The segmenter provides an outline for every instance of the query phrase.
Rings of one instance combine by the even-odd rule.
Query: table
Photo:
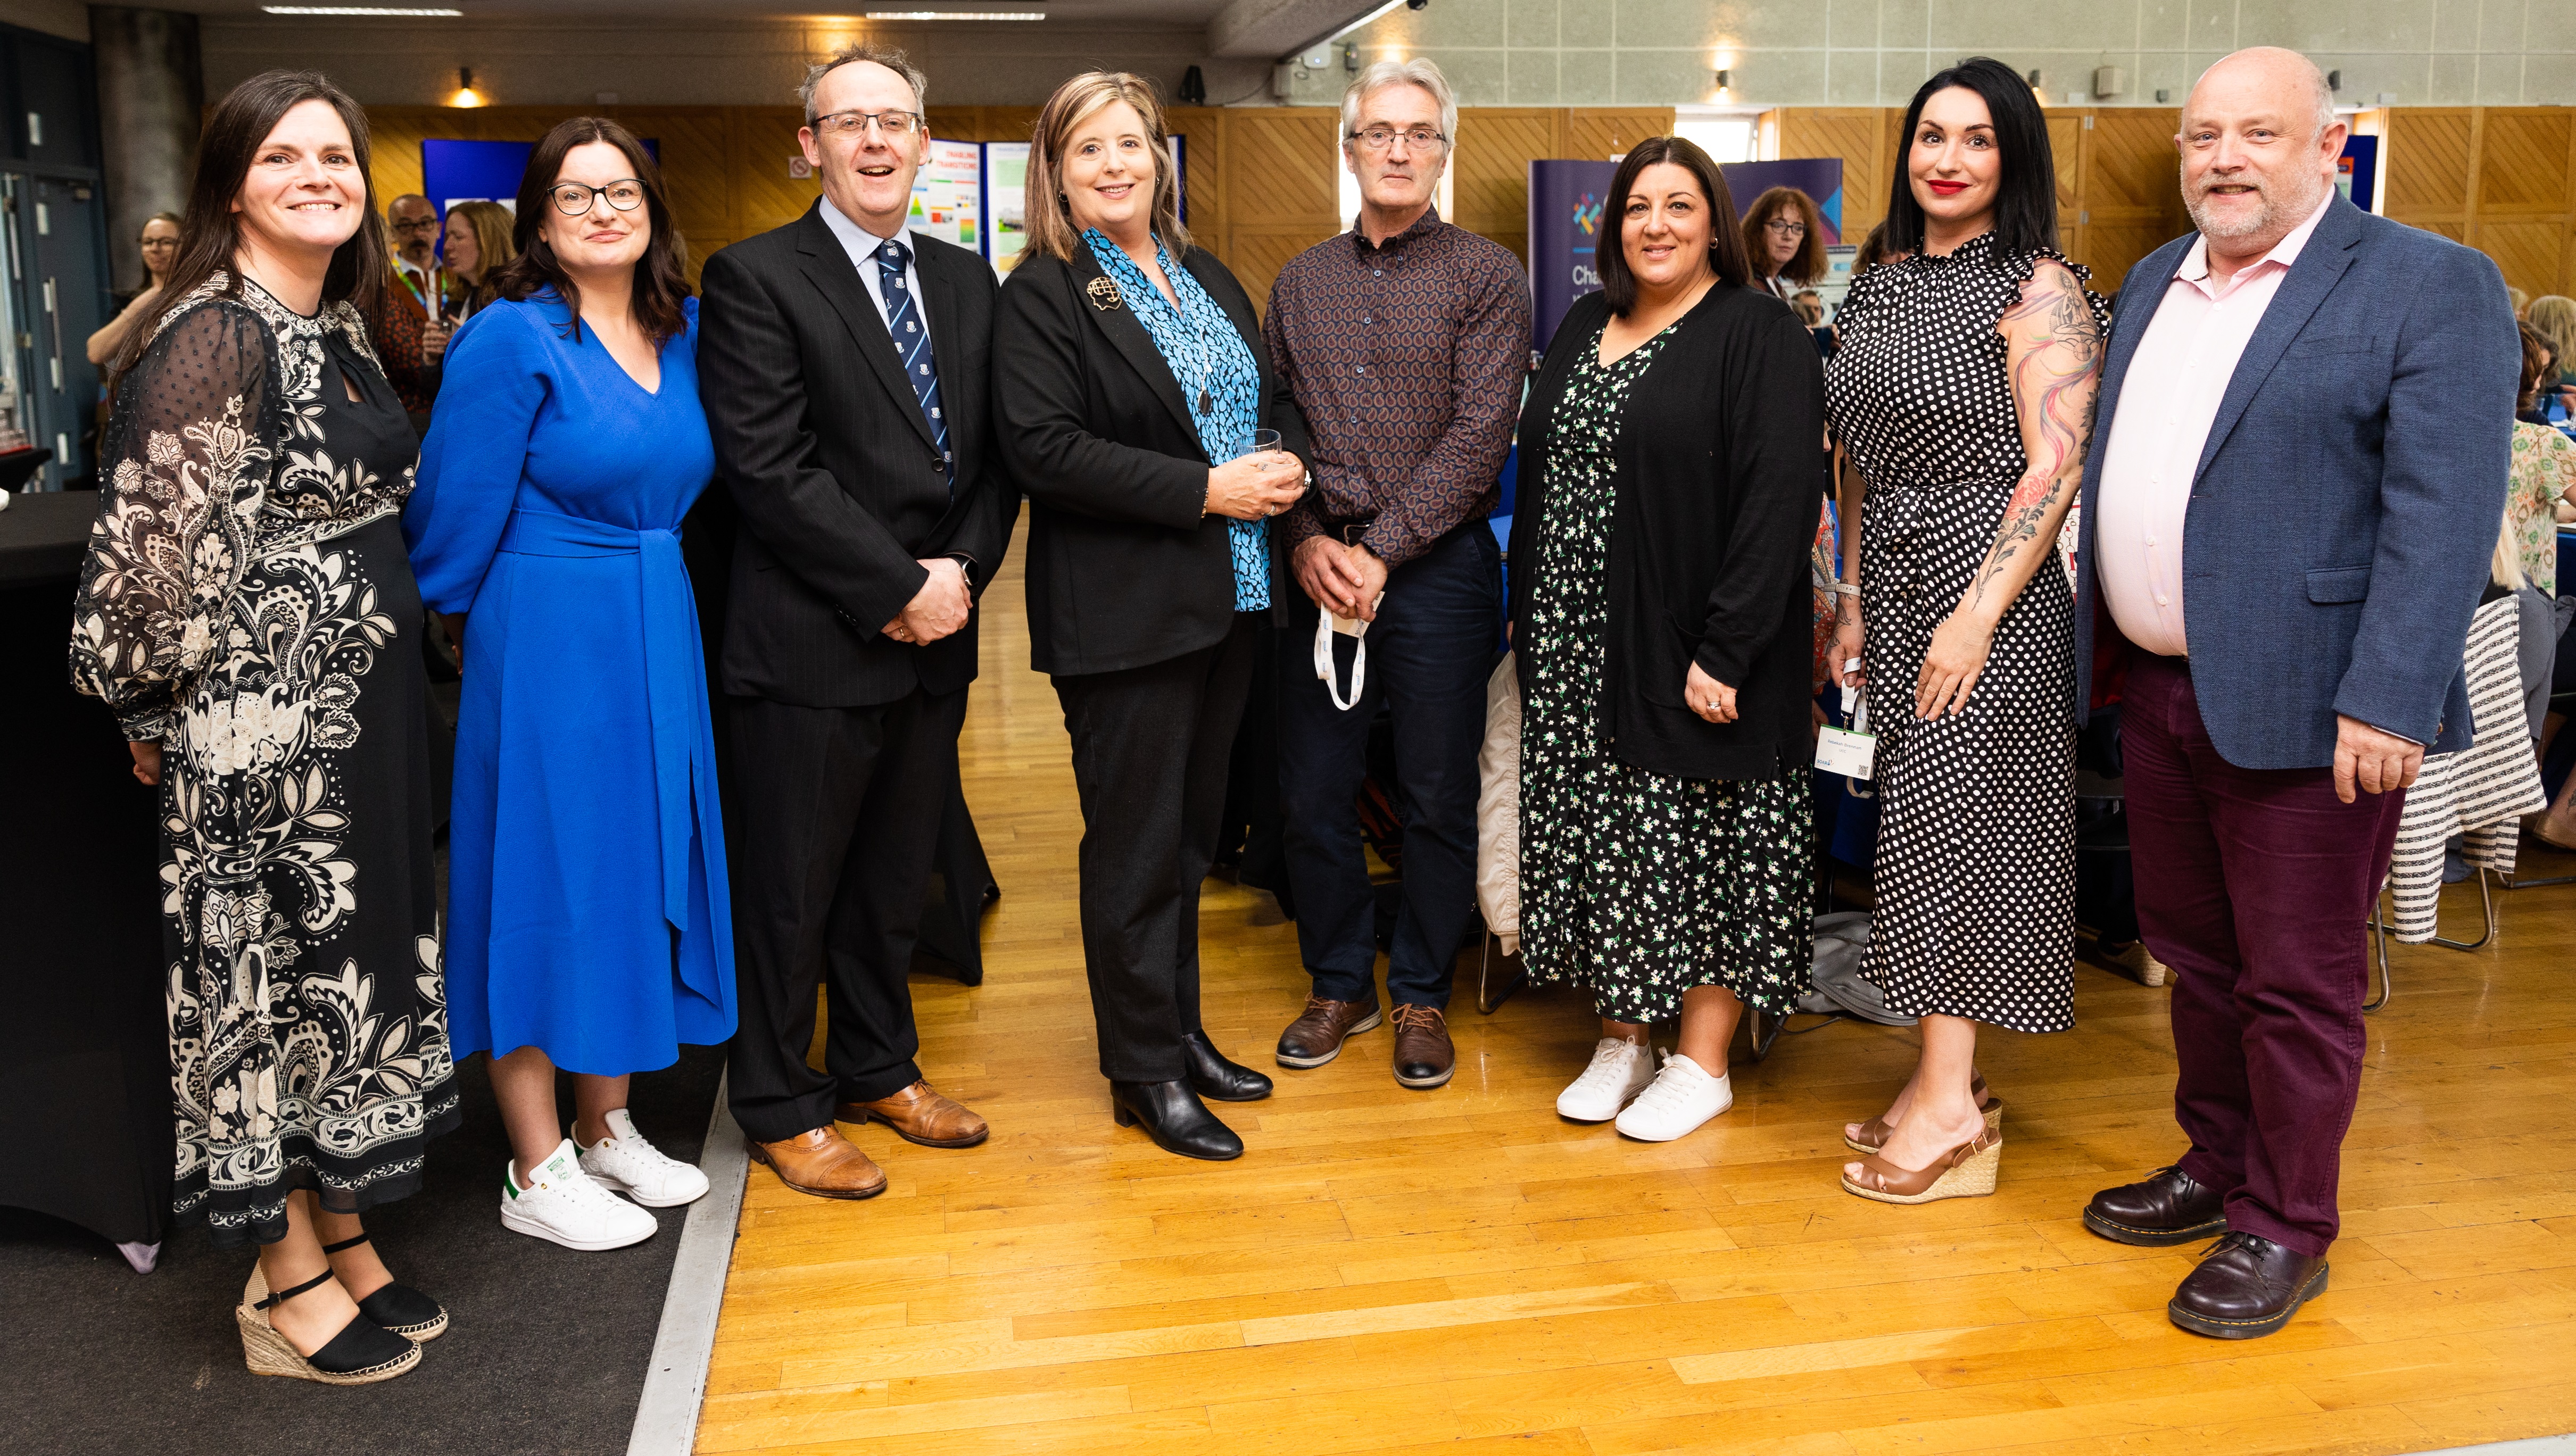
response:
[[[105,706],[69,687],[66,660],[73,588],[98,498],[91,492],[17,494],[0,517],[0,720],[0,856],[0,1112],[0,1204],[36,1209],[81,1225],[122,1246],[144,1268],[169,1224],[173,1159],[154,793],[134,780],[124,745]]]

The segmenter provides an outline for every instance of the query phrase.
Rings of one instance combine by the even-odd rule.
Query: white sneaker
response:
[[[580,1168],[572,1142],[567,1138],[535,1169],[524,1187],[505,1166],[505,1193],[500,1210],[504,1227],[579,1251],[599,1251],[627,1246],[650,1238],[658,1229],[657,1219],[643,1209],[619,1199]]]
[[[1662,1142],[1684,1137],[1732,1106],[1731,1081],[1724,1075],[1712,1077],[1689,1058],[1678,1053],[1666,1053],[1662,1068],[1649,1087],[1615,1120],[1617,1132],[1638,1140]]]
[[[636,1130],[627,1111],[619,1108],[605,1116],[611,1136],[579,1152],[579,1167],[597,1181],[647,1207],[658,1208],[685,1205],[707,1194],[710,1182],[698,1167],[675,1160],[659,1152]]]
[[[1571,1120],[1594,1123],[1612,1120],[1655,1079],[1653,1058],[1647,1046],[1618,1038],[1603,1038],[1597,1045],[1591,1061],[1583,1073],[1561,1093],[1555,1104],[1558,1114]]]

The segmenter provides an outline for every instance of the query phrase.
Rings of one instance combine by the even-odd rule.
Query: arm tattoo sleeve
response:
[[[2079,285],[2070,273],[2053,267],[2044,269],[2004,317],[2003,328],[2013,341],[2012,388],[2028,461],[1976,580],[1969,600],[1981,602],[2014,565],[2023,565],[2064,516],[2089,451],[2104,342]],[[2007,601],[2029,577],[2026,565],[2007,590]]]

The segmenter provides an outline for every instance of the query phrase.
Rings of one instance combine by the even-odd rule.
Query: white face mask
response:
[[[1334,615],[1328,608],[1319,612],[1313,651],[1316,675],[1327,684],[1328,693],[1339,710],[1347,711],[1356,706],[1364,690],[1366,661],[1365,634],[1369,625],[1366,621]],[[1355,656],[1352,685],[1346,701],[1338,686],[1332,641],[1335,634],[1347,636],[1355,641]]]

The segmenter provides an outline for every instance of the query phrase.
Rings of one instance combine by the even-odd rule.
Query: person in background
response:
[[[1405,804],[1402,898],[1386,975],[1396,1023],[1393,1075],[1406,1088],[1438,1088],[1453,1076],[1456,1056],[1445,1018],[1455,955],[1474,920],[1474,856],[1485,689],[1500,632],[1500,551],[1489,527],[1526,370],[1532,319],[1525,273],[1507,249],[1441,220],[1432,202],[1456,132],[1457,103],[1438,66],[1424,59],[1371,64],[1346,90],[1341,110],[1343,159],[1360,184],[1362,206],[1351,230],[1299,253],[1277,274],[1264,323],[1266,346],[1312,434],[1315,489],[1276,522],[1292,577],[1279,695],[1280,777],[1300,951],[1314,985],[1304,1011],[1280,1036],[1276,1060],[1300,1070],[1330,1063],[1348,1037],[1382,1024],[1374,980],[1376,907],[1355,810],[1373,720],[1382,706],[1391,714],[1398,800]],[[1364,640],[1341,628],[1365,622]]]
[[[1726,1048],[1747,1005],[1786,1016],[1809,987],[1813,880],[1809,750],[1812,601],[1804,563],[1816,529],[1815,447],[1825,427],[1822,376],[1797,317],[1755,286],[1720,168],[1689,140],[1656,136],[1629,149],[1612,183],[1600,291],[1577,300],[1558,329],[1520,419],[1523,498],[1513,523],[1511,627],[1523,700],[1520,817],[1522,947],[1531,979],[1589,991],[1602,1028],[1590,1063],[1556,1100],[1558,1114],[1652,1142],[1685,1137],[1732,1104]],[[1678,1045],[1656,1070],[1651,1024],[1679,1019]]]
[[[83,353],[92,366],[105,366],[117,353],[127,335],[142,317],[152,312],[177,257],[181,233],[181,220],[178,215],[161,211],[147,220],[140,231],[139,252],[147,276],[144,286],[132,292],[112,296],[120,311],[87,339]]]
[[[2526,319],[2532,298],[2526,291],[2517,287],[2509,287],[2507,291],[2509,300],[2512,305],[2516,319],[2520,321]]]
[[[1824,277],[1827,269],[1823,220],[1814,200],[1798,189],[1781,185],[1761,193],[1746,211],[1740,223],[1742,241],[1754,272],[1754,284],[1784,301]]]
[[[1277,593],[1267,525],[1302,495],[1305,424],[1271,368],[1249,298],[1222,262],[1194,245],[1177,217],[1179,190],[1162,113],[1148,82],[1131,74],[1091,72],[1064,82],[1039,114],[1027,174],[1028,243],[1002,293],[995,331],[998,436],[1011,473],[1033,501],[1027,580],[1033,667],[1051,675],[1063,709],[1085,821],[1080,854],[1081,924],[1101,1065],[1119,1124],[1139,1123],[1165,1151],[1217,1161],[1240,1156],[1244,1144],[1201,1100],[1240,1102],[1268,1096],[1272,1082],[1221,1054],[1201,1024],[1197,901],[1216,849],[1230,757],[1255,653]],[[1283,448],[1257,447],[1263,429]]]
[[[122,381],[102,456],[98,513],[74,608],[70,653],[75,686],[106,701],[129,744],[138,781],[159,787],[177,1214],[207,1223],[214,1248],[260,1251],[234,1317],[251,1372],[351,1386],[406,1374],[449,1321],[435,1299],[394,1281],[362,1222],[366,1211],[419,1190],[427,1143],[460,1123],[442,983],[423,655],[409,639],[423,615],[396,519],[410,490],[417,443],[359,324],[366,295],[387,285],[383,235],[370,207],[367,120],[357,103],[318,73],[270,71],[241,83],[206,116],[176,260],[115,358]]]
[[[514,239],[515,218],[509,209],[489,200],[467,200],[453,205],[446,220],[444,249],[446,290],[442,296],[442,316],[460,325],[498,298],[498,279],[518,252]]]
[[[437,212],[426,198],[414,193],[393,198],[386,211],[386,230],[393,244],[387,286],[376,291],[365,321],[388,375],[418,431],[426,431],[439,383],[437,371],[449,330],[435,304],[444,283],[434,252],[440,226]]]
[[[2554,370],[2544,389],[2556,393],[2569,407],[2576,407],[2576,299],[2554,294],[2534,299],[2522,320],[2536,330],[2549,347],[2553,358]]]
[[[425,601],[465,637],[451,822],[448,963],[451,1042],[459,1056],[484,1050],[513,1153],[498,1206],[503,1227],[580,1251],[623,1247],[657,1231],[650,1209],[688,1204],[709,1190],[703,1172],[659,1153],[627,1114],[630,1073],[672,1066],[682,1044],[722,1044],[735,1030],[732,928],[704,662],[678,527],[715,469],[695,372],[696,314],[657,163],[622,125],[586,116],[558,123],[535,146],[518,192],[515,257],[491,281],[497,300],[459,332],[404,527]],[[567,1138],[555,1092],[557,1068],[571,1072],[576,1114]]]
[[[2071,1028],[2075,871],[2073,611],[2053,547],[2076,492],[2099,374],[2104,317],[2082,270],[2057,252],[2056,190],[2046,120],[2027,82],[1999,61],[1977,56],[1932,76],[1912,98],[1886,223],[1889,242],[1913,255],[1858,276],[1841,312],[1842,346],[1827,374],[1835,430],[1865,479],[1858,578],[1861,610],[1840,622],[1832,658],[1867,689],[1881,825],[1872,874],[1876,899],[1863,973],[1885,990],[1890,1009],[1922,1019],[1919,1067],[1882,1117],[1844,1127],[1845,1143],[1865,1156],[1844,1168],[1843,1188],[1863,1198],[1906,1204],[1992,1193],[2002,1150],[2001,1111],[1973,1066],[1980,1022],[2034,1034]]]
[[[2176,1119],[2191,1147],[2174,1165],[2094,1195],[2082,1218],[2096,1236],[2151,1248],[2217,1239],[2167,1303],[2176,1326],[2220,1339],[2268,1336],[2326,1287],[2342,1143],[2356,1106],[2367,1043],[2365,921],[2388,878],[2405,796],[2426,755],[2468,748],[2473,727],[2461,664],[2511,479],[2518,347],[2506,288],[2494,262],[2456,242],[2359,211],[2333,185],[2347,130],[2321,69],[2297,52],[2260,46],[2230,54],[2203,73],[2180,114],[2181,192],[2196,232],[2162,246],[2131,269],[2110,348],[2081,521],[2076,705],[2092,700],[2097,622],[2112,630],[2101,669],[2120,678],[2126,803],[2143,940],[2172,971]]]
[[[873,1197],[887,1176],[834,1123],[876,1120],[920,1147],[965,1148],[988,1137],[984,1118],[931,1088],[922,1074],[908,978],[942,809],[957,778],[956,746],[978,662],[975,594],[1000,566],[1018,501],[994,458],[987,363],[998,282],[978,255],[907,227],[914,178],[926,155],[925,78],[899,51],[861,42],[806,70],[800,141],[823,195],[798,221],[714,253],[702,274],[701,379],[720,470],[739,518],[721,669],[728,696],[736,835],[732,863],[742,1024],[728,1063],[730,1104],[758,1159],[793,1190],[837,1200]],[[809,1067],[820,980],[831,998],[824,1071]]]
[[[1904,261],[1912,253],[1903,247],[1891,247],[1885,224],[1874,224],[1855,253],[1854,278],[1878,266]]]
[[[2525,581],[2546,596],[2556,597],[2557,524],[2576,520],[2576,443],[2552,426],[2518,417],[2513,427],[2511,478],[2507,494],[2507,519]],[[2546,345],[2530,324],[2517,326],[2519,381],[2517,413],[2529,409],[2538,396],[2552,360]]]
[[[1808,331],[1821,359],[1830,359],[1835,347],[1833,331],[1826,323],[1824,303],[1820,294],[1815,289],[1801,289],[1788,300],[1793,311],[1800,322]]]

